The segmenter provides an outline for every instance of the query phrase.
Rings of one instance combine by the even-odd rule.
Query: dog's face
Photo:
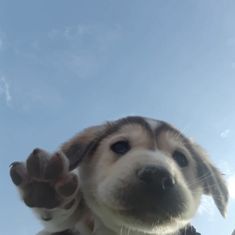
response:
[[[81,187],[85,199],[93,212],[100,218],[107,227],[118,230],[124,226],[128,229],[150,234],[165,234],[172,233],[187,224],[194,215],[199,205],[202,193],[212,194],[217,206],[222,214],[224,214],[228,196],[226,186],[217,169],[213,167],[201,151],[177,130],[165,123],[139,117],[130,117],[89,129],[68,143],[63,146],[64,150],[70,159],[72,169],[82,157],[79,168]]]

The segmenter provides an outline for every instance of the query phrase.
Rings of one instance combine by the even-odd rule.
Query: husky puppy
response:
[[[17,187],[25,204],[32,209],[44,225],[44,230],[38,234],[49,235],[53,234],[62,235],[91,235],[179,235],[184,227],[188,224],[197,211],[202,194],[207,194],[211,195],[220,213],[225,216],[228,197],[228,191],[221,173],[211,162],[203,150],[196,144],[186,137],[178,130],[165,122],[143,117],[128,117],[85,129],[70,140],[63,144],[57,152],[51,154],[41,149],[34,149],[25,162],[14,162],[11,167],[10,174],[13,182]]]

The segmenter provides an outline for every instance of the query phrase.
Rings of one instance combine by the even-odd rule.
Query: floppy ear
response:
[[[200,146],[193,144],[194,154],[196,155],[198,172],[199,182],[201,182],[204,190],[204,193],[212,196],[214,201],[216,205],[223,217],[225,217],[226,213],[226,209],[228,201],[229,194],[228,193],[228,189],[225,181],[223,177],[221,172],[211,163],[207,155],[203,149]]]
[[[69,169],[72,170],[76,168],[81,162],[95,143],[96,143],[97,138],[101,135],[106,128],[108,124],[103,124],[105,125],[94,126],[86,129],[80,133],[79,133],[71,139],[63,144],[62,143],[61,150],[69,160]]]

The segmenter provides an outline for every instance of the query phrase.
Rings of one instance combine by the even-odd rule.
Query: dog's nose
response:
[[[175,183],[175,181],[168,170],[163,167],[153,166],[145,166],[137,171],[137,175],[139,179],[147,185],[156,189],[167,190],[168,190],[174,187]]]

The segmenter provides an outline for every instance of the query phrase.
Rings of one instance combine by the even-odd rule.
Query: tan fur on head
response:
[[[160,121],[139,117],[128,117],[102,125],[89,128],[63,145],[61,149],[70,161],[70,169],[79,168],[79,178],[84,199],[90,208],[96,219],[101,224],[104,235],[107,228],[108,234],[119,234],[123,226],[131,234],[173,234],[188,223],[195,214],[200,202],[201,195],[204,193],[212,195],[216,205],[224,216],[228,199],[228,191],[220,172],[214,167],[200,147],[193,143],[179,131],[168,124]],[[116,144],[121,142],[124,153],[115,153],[112,148]],[[176,158],[183,162],[177,164]],[[124,151],[128,146],[128,151]]]
[[[181,228],[185,227],[194,216],[200,203],[201,195],[210,194],[221,214],[225,216],[228,197],[228,191],[224,180],[220,172],[211,162],[201,147],[191,141],[178,130],[164,122],[141,117],[128,117],[113,122],[109,122],[102,125],[90,127],[62,145],[60,150],[52,154],[39,148],[34,149],[30,154],[25,162],[13,162],[10,169],[10,174],[12,181],[18,189],[25,204],[33,210],[44,226],[44,230],[40,235],[62,234],[103,235],[179,235]]]

